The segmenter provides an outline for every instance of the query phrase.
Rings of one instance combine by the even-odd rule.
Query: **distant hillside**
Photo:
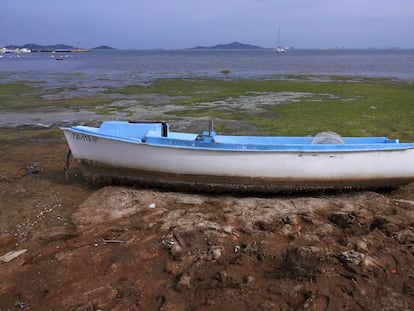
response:
[[[209,47],[201,46],[194,47],[193,49],[263,49],[263,48],[258,46],[247,44],[242,43],[238,42],[232,42],[228,44],[220,44],[213,46]]]
[[[21,48],[30,49],[31,51],[40,52],[61,51],[90,51],[87,49],[85,49],[72,46],[64,44],[44,45],[42,45],[34,43],[27,43],[29,44],[20,45],[22,46],[12,45],[6,46],[6,48],[13,49],[23,49]],[[102,46],[102,48],[109,48],[111,47]]]
[[[97,49],[101,50],[103,50],[116,49],[114,48],[109,46],[103,45],[101,46],[99,46],[92,49],[97,50]]]
[[[75,47],[63,44],[47,45],[41,45],[33,43],[29,43],[22,46],[16,47],[19,48],[25,48],[33,50],[66,50],[75,49]]]

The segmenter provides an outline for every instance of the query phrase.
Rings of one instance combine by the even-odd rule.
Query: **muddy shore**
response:
[[[414,184],[387,192],[356,192],[286,196],[235,196],[231,194],[212,195],[117,187],[97,188],[87,185],[73,161],[68,182],[65,178],[63,168],[67,147],[62,138],[2,142],[0,156],[0,256],[1,261],[0,310],[227,310],[232,307],[241,310],[410,310],[414,308]]]

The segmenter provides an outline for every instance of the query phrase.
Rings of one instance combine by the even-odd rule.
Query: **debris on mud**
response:
[[[20,254],[14,258],[1,264],[0,310],[30,309],[99,310],[224,310],[231,308],[241,310],[409,310],[414,308],[414,185],[410,184],[395,191],[381,193],[365,191],[334,194],[315,194],[303,196],[235,196],[230,194],[210,195],[118,187],[92,188],[76,175],[76,167],[72,168],[70,182],[66,181],[62,169],[66,150],[63,144],[49,145],[48,157],[44,155],[44,145],[11,145],[2,159],[5,165],[2,169],[0,183],[0,254]],[[28,174],[20,169],[32,160],[37,161],[42,169],[36,174]]]

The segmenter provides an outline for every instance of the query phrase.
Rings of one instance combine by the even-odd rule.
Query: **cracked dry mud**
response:
[[[26,250],[9,261],[0,264],[0,310],[227,310],[231,308],[239,310],[413,310],[414,304],[414,183],[389,192],[354,192],[263,197],[224,195],[210,195],[117,187],[92,188],[83,181],[74,162],[67,182],[62,171],[66,150],[64,141],[46,141],[14,142],[2,144],[0,176],[0,256],[12,252]]]

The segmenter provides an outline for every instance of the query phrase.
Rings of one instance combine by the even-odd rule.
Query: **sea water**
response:
[[[42,83],[47,87],[58,87],[67,86],[93,88],[143,83],[162,78],[213,78],[236,79],[260,79],[283,78],[288,75],[334,75],[389,78],[407,80],[414,80],[414,50],[410,49],[380,50],[371,49],[361,50],[345,50],[340,49],[324,50],[291,50],[283,54],[279,54],[270,49],[240,50],[187,49],[185,50],[94,50],[82,53],[42,53],[2,54],[0,65],[1,83],[23,80]]]
[[[257,79],[294,79],[299,77],[293,75],[304,75],[306,79],[329,79],[330,75],[354,76],[353,80],[363,77],[370,77],[414,81],[414,50],[290,50],[284,54],[279,54],[270,49],[248,50],[201,50],[190,49],[186,50],[95,50],[79,53],[50,53],[2,54],[0,60],[0,83],[23,81],[43,90],[41,95],[44,100],[51,99],[57,100],[70,98],[102,96],[106,88],[138,84],[147,84],[156,79],[172,78]],[[106,118],[123,118],[128,117],[123,115],[102,116],[90,111],[73,111],[69,109],[58,109],[47,113],[43,110],[27,112],[22,111],[4,112],[0,113],[0,127],[33,126],[60,126],[82,122],[100,121]],[[141,112],[140,119],[153,116],[155,106],[151,106],[147,116]],[[163,113],[159,112],[158,117]]]

